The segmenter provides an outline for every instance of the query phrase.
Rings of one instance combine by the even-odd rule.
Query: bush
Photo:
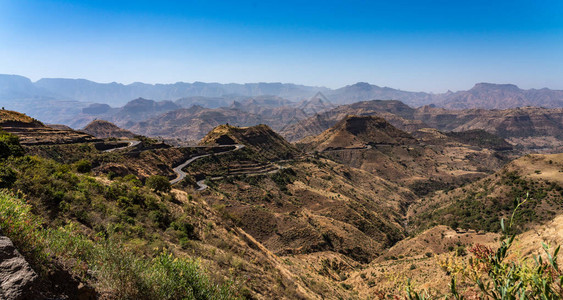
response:
[[[166,177],[158,175],[155,175],[148,178],[145,184],[148,187],[152,189],[156,192],[169,192],[171,189],[171,185],[169,181]]]
[[[75,163],[74,162],[74,167],[78,173],[87,173],[91,171],[92,167],[92,165],[90,161],[83,159],[81,160],[80,160]]]
[[[12,168],[5,166],[0,166],[0,188],[7,188],[11,187],[16,180],[17,179],[16,174]]]
[[[19,142],[19,138],[13,134],[7,133],[0,128],[0,159],[9,157],[10,156],[21,156],[25,153]]]

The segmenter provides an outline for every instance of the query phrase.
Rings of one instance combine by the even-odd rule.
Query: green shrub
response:
[[[157,192],[168,192],[171,190],[171,186],[169,181],[166,177],[158,175],[153,175],[155,176],[150,176],[147,180],[145,185],[150,188]]]
[[[10,156],[21,156],[25,153],[19,142],[19,138],[15,135],[7,133],[0,128],[0,159],[6,158]]]
[[[90,161],[83,159],[74,163],[73,165],[76,171],[80,173],[87,173],[91,171],[92,167],[92,165]]]
[[[17,179],[16,174],[13,169],[7,166],[1,165],[0,166],[0,188],[8,188],[12,186],[16,180]]]

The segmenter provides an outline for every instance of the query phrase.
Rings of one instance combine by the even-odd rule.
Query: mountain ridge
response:
[[[149,84],[138,82],[124,84],[115,82],[107,83],[99,83],[85,79],[53,78],[43,78],[34,82],[23,76],[0,74],[0,98],[7,99],[38,97],[65,100],[72,100],[110,104],[124,104],[127,100],[140,97],[158,100],[174,100],[187,97],[223,97],[229,95],[239,95],[245,97],[268,95],[278,96],[294,101],[300,101],[314,97],[319,92],[338,104],[346,104],[374,99],[395,99],[415,107],[431,104],[448,108],[475,108],[500,109],[523,106],[563,107],[563,90],[554,90],[546,88],[524,90],[513,84],[478,83],[468,90],[461,90],[456,92],[434,93],[407,91],[360,82],[335,89],[323,87],[302,85],[291,83],[270,82],[246,83],[242,84],[230,83],[179,82],[166,84]]]

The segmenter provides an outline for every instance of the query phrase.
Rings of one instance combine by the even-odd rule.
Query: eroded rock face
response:
[[[0,236],[0,299],[10,300],[15,299],[29,299],[32,297],[31,293],[31,289],[38,277],[35,272],[21,254],[17,250],[10,239],[4,236]]]

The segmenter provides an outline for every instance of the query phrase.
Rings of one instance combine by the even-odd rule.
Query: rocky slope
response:
[[[331,127],[348,114],[361,115],[373,115],[383,117],[397,128],[412,132],[424,128],[435,128],[442,131],[452,131],[459,132],[475,130],[483,130],[504,138],[513,145],[518,145],[527,149],[546,149],[550,148],[555,152],[563,146],[561,134],[563,130],[563,108],[548,108],[526,107],[501,110],[469,109],[465,110],[450,110],[429,106],[413,109],[398,101],[387,101],[373,100],[340,106],[327,112],[310,117],[283,129],[280,134],[292,141],[296,141],[308,136],[317,135]]]
[[[36,293],[38,277],[36,273],[25,259],[14,246],[11,240],[4,236],[0,236],[0,297],[7,300],[30,299],[34,297],[39,297]]]
[[[384,118],[396,127],[404,130],[413,131],[421,128],[430,127],[421,122],[413,120],[414,109],[399,101],[389,100],[375,100],[371,101],[366,101],[355,103],[348,105],[342,105],[322,113],[315,115],[284,128],[279,132],[287,139],[294,142],[308,136],[315,136],[333,126],[348,115],[369,116],[379,116]]]
[[[87,133],[98,138],[120,138],[122,139],[133,138],[136,136],[132,132],[122,129],[110,122],[103,120],[94,120],[81,130]]]
[[[413,144],[417,142],[414,138],[407,133],[396,128],[389,123],[383,118],[371,116],[353,116],[351,115],[344,118],[334,126],[315,137],[302,141],[308,145],[308,148],[318,151],[346,149],[357,148],[362,149],[368,146],[381,145],[404,145]]]
[[[18,136],[22,145],[56,144],[92,142],[100,141],[99,140],[88,134],[72,130],[57,129],[49,127],[38,121],[23,114],[14,111],[4,110],[0,110],[0,127],[5,131]]]
[[[508,159],[492,149],[477,147],[449,137],[437,131],[427,130],[421,142],[411,135],[396,128],[381,118],[372,116],[348,116],[334,126],[315,137],[303,139],[298,145],[307,151],[318,151],[324,156],[332,159],[337,162],[370,172],[386,179],[409,187],[417,194],[422,195],[435,190],[473,180],[484,176],[503,165]]]
[[[219,125],[212,130],[200,141],[200,145],[228,145],[241,144],[252,150],[258,155],[271,160],[279,160],[283,159],[294,158],[300,154],[299,150],[285,140],[266,125],[260,125],[249,127],[238,127],[227,125]]]

